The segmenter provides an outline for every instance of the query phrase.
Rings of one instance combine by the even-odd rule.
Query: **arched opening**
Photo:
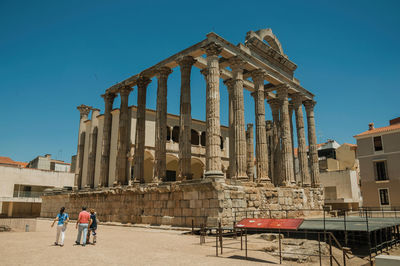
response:
[[[191,161],[191,167],[193,178],[194,179],[201,179],[203,176],[204,168],[204,164],[200,159],[196,158],[192,158]]]
[[[220,149],[223,150],[224,148],[224,140],[222,136],[220,136]]]
[[[191,144],[194,145],[199,145],[199,135],[197,131],[193,129],[191,129]]]
[[[179,126],[174,126],[172,132],[172,138],[173,142],[174,142],[178,143],[179,141]]]
[[[178,157],[171,154],[167,154],[166,157],[166,180],[164,181],[176,181],[179,167],[179,164]]]
[[[201,135],[201,146],[205,147],[206,145],[206,132],[202,132]]]
[[[170,141],[171,139],[171,135],[170,128],[168,125],[166,128],[167,132],[166,137],[167,141]]]

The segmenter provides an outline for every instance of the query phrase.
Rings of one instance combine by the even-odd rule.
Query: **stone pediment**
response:
[[[262,29],[255,32],[251,31],[247,32],[246,36],[245,45],[258,54],[263,58],[271,62],[280,67],[287,72],[292,73],[297,67],[297,65],[290,61],[286,55],[285,55],[281,44],[277,37],[273,34],[271,29]]]

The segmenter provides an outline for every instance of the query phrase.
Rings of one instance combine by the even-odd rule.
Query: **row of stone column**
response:
[[[290,127],[288,93],[288,87],[284,85],[278,88],[279,99],[269,100],[273,117],[273,132],[272,151],[273,160],[269,159],[266,127],[265,120],[265,98],[264,87],[265,73],[261,70],[255,70],[250,73],[255,86],[255,91],[253,95],[255,102],[256,132],[256,162],[257,182],[271,183],[270,173],[281,179],[277,182],[282,185],[291,185],[294,181],[293,150]],[[254,175],[253,170],[249,168],[252,151],[252,141],[246,141],[244,113],[243,78],[244,62],[240,57],[234,57],[228,60],[232,70],[232,78],[225,81],[229,92],[230,162],[229,173],[231,178],[246,180]],[[212,43],[204,47],[207,57],[207,67],[201,71],[206,81],[206,177],[215,178],[224,177],[221,169],[220,130],[220,105],[219,82],[220,78],[219,55],[222,50],[219,45]],[[190,81],[191,69],[196,60],[190,56],[186,56],[177,60],[181,70],[180,125],[179,156],[179,174],[182,180],[191,179],[191,114]],[[167,67],[162,67],[156,70],[156,76],[158,80],[155,140],[155,154],[154,183],[166,178],[166,139],[167,115],[167,79],[172,70]],[[133,88],[126,86],[119,90],[121,101],[119,122],[115,184],[125,185],[130,183],[127,164],[130,150],[130,116],[128,106],[128,97]],[[145,130],[146,96],[147,86],[152,81],[144,75],[137,80],[138,94],[134,163],[134,182],[143,182],[144,170]],[[105,102],[104,124],[101,157],[100,181],[99,186],[109,186],[108,181],[112,117],[111,112],[116,93],[107,93],[102,96]],[[317,184],[318,170],[318,158],[316,152],[315,125],[312,106],[307,103],[306,107],[308,120],[311,166],[311,176],[315,178],[313,184]],[[299,153],[303,156],[301,162],[306,162],[307,157],[300,145],[305,145],[304,132],[301,134],[302,123],[299,118],[302,109],[296,108],[296,121],[298,134],[304,142],[299,143]],[[76,186],[80,188],[81,182],[78,175],[76,179]],[[77,161],[80,167],[80,151],[78,147]],[[273,171],[269,169],[269,160],[274,162],[270,164]],[[81,123],[85,118],[81,111]],[[252,138],[252,132],[248,131],[247,135]],[[306,173],[303,180],[308,180]],[[301,169],[307,168],[303,164]]]
[[[270,173],[273,183],[277,186],[281,185],[286,186],[297,184],[308,186],[319,186],[319,173],[317,147],[315,130],[314,109],[315,102],[312,100],[303,101],[301,94],[298,93],[290,95],[292,99],[290,105],[288,99],[288,86],[281,86],[277,88],[278,92],[278,98],[268,100],[272,113],[273,120],[267,124],[267,136],[270,140],[269,144],[268,151],[272,158],[268,161],[271,169]],[[293,131],[292,116],[293,110],[295,114],[295,123],[297,131],[298,151],[299,172],[297,181],[295,177]],[[307,150],[302,106],[305,106],[307,116],[309,151],[307,156]]]

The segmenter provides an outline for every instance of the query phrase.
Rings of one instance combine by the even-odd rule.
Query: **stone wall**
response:
[[[216,226],[219,220],[225,225],[232,225],[236,215],[237,220],[246,216],[245,210],[250,218],[252,214],[262,217],[269,215],[276,217],[286,217],[286,212],[277,210],[322,209],[323,201],[322,189],[310,188],[270,188],[262,186],[257,186],[253,183],[247,184],[227,184],[222,181],[205,180],[178,182],[167,184],[152,185],[148,184],[121,188],[110,188],[99,190],[84,191],[46,195],[42,197],[41,217],[55,217],[60,207],[64,206],[72,219],[76,219],[82,205],[95,209],[101,222],[112,222],[183,226],[191,226],[193,220],[195,227],[205,223],[209,226]],[[295,212],[291,211],[288,215],[297,217],[307,215],[302,211]]]

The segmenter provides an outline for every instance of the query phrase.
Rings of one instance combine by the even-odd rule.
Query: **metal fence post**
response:
[[[278,232],[279,246],[279,252],[280,264],[282,264],[282,260],[281,249],[281,237],[280,228]]]
[[[321,254],[322,256],[321,252],[321,248],[320,237],[320,232],[316,233],[318,234],[318,240],[319,254],[319,258],[320,266],[322,266],[322,258]]]
[[[332,249],[331,236],[331,232],[329,235],[328,233],[329,239],[329,245],[330,259],[330,266],[333,266]]]

